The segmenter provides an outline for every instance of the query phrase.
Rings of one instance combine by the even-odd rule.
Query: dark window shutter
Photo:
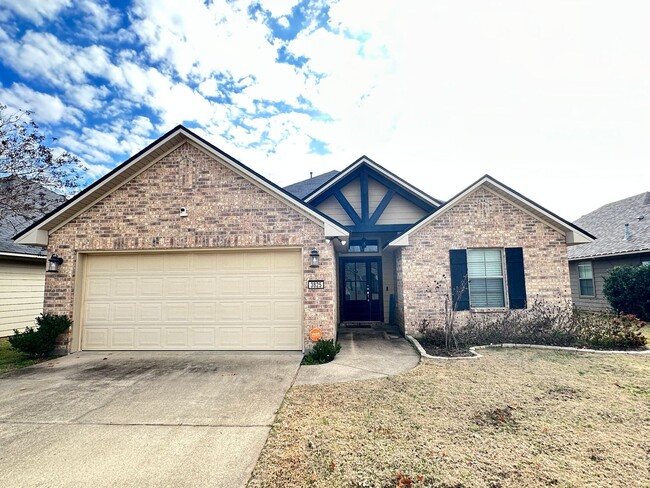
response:
[[[522,309],[526,308],[526,296],[525,277],[523,257],[523,249],[519,247],[514,248],[505,248],[507,275],[507,280],[509,303],[511,309]]]
[[[456,310],[470,310],[469,293],[469,286],[467,280],[467,257],[466,250],[463,249],[459,250],[449,250],[450,258],[451,284],[452,298]]]

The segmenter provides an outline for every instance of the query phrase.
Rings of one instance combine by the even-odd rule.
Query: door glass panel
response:
[[[355,281],[356,264],[354,263],[345,263],[345,281]]]

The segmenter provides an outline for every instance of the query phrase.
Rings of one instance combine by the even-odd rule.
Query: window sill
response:
[[[595,295],[579,295],[579,298],[582,299],[594,299],[596,298]]]
[[[494,308],[470,308],[469,312],[476,313],[500,313],[508,311],[508,308],[504,307],[498,307]]]

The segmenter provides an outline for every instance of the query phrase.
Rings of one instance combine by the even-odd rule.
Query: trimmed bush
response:
[[[608,313],[599,313],[580,311],[573,308],[570,304],[560,305],[552,304],[537,300],[527,310],[511,310],[500,314],[480,313],[471,313],[465,326],[456,330],[455,336],[459,349],[466,349],[472,346],[492,344],[510,343],[567,346],[600,349],[638,349],[646,346],[646,338],[639,330],[646,324],[632,315]],[[422,327],[424,323],[419,326],[424,341],[436,347],[444,348],[444,333],[440,327]]]
[[[650,266],[622,266],[613,268],[605,279],[603,291],[613,309],[620,313],[634,315],[644,321],[650,321]]]
[[[302,363],[305,365],[322,364],[332,361],[341,348],[341,344],[333,342],[335,340],[326,340],[320,339],[315,344],[312,351],[304,356]]]
[[[42,314],[36,318],[36,327],[27,327],[23,333],[14,328],[14,335],[8,339],[12,347],[33,357],[43,357],[51,354],[55,347],[57,337],[68,329],[72,324],[72,320],[66,315]]]

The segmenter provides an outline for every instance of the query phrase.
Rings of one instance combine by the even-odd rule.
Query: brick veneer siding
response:
[[[310,279],[325,279],[325,290],[309,290],[304,286],[304,304],[303,323],[306,348],[310,347],[309,330],[313,327],[320,327],[325,338],[334,338],[336,333],[336,279],[333,247],[325,242],[323,228],[274,195],[267,192],[232,170],[191,143],[185,143],[49,236],[49,253],[56,253],[65,260],[58,274],[46,274],[44,308],[45,312],[73,315],[77,253],[85,251],[105,251],[195,249],[237,249],[275,247],[301,247],[303,251],[304,282]],[[316,247],[320,253],[320,268],[309,267],[309,251]],[[72,332],[62,339],[70,351]],[[186,206],[189,216],[180,218],[178,210]]]
[[[440,321],[444,318],[442,298],[428,290],[436,280],[450,279],[449,249],[523,247],[526,287],[528,302],[535,298],[556,302],[570,301],[571,296],[565,236],[491,191],[480,187],[448,210],[409,237],[409,246],[403,247],[397,254],[397,268],[402,270],[398,286],[397,316],[400,320],[399,325],[409,333],[417,333],[416,326],[423,320]],[[471,312],[458,312],[457,318],[460,326]]]

